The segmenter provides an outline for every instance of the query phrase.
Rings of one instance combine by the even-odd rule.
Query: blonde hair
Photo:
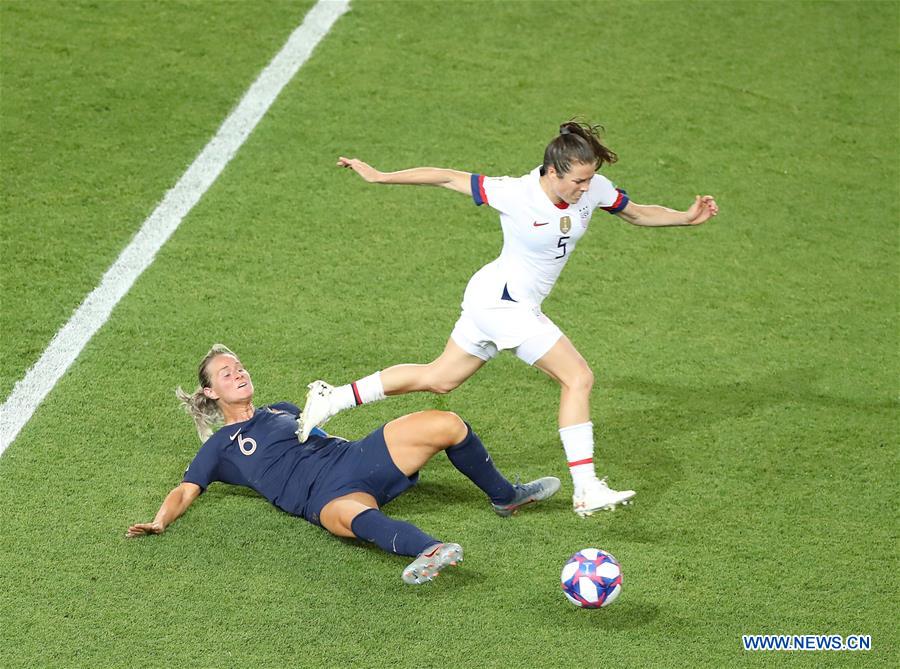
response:
[[[199,385],[193,394],[188,394],[179,386],[175,392],[176,396],[193,420],[201,441],[205,443],[214,432],[213,428],[221,425],[225,420],[217,401],[205,395],[203,389],[211,387],[211,376],[206,368],[212,359],[219,355],[225,354],[237,357],[232,351],[222,344],[214,344],[199,364],[198,371]]]

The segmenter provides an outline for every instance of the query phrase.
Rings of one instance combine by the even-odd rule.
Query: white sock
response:
[[[351,384],[346,385],[335,387],[331,395],[330,401],[333,414],[357,406]]]
[[[593,425],[591,421],[581,424],[560,428],[559,431],[573,483],[576,490],[596,479],[596,475],[593,460],[594,443],[593,438]]]
[[[332,406],[337,412],[363,404],[374,402],[385,398],[384,390],[379,371],[352,383],[335,388],[332,394]]]
[[[354,384],[357,392],[358,404],[365,404],[381,400],[385,398],[384,389],[381,378],[381,372],[378,371],[359,380]]]

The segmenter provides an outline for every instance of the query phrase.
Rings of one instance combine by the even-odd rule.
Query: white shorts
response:
[[[527,364],[532,365],[547,353],[562,336],[562,332],[556,324],[541,312],[539,307],[502,302],[496,306],[471,308],[464,308],[451,334],[453,341],[468,353],[486,361],[490,360],[502,350],[514,350],[517,356]]]

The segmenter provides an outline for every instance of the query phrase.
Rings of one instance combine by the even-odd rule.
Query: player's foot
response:
[[[298,428],[296,433],[301,443],[307,441],[312,430],[321,425],[338,412],[332,410],[331,395],[334,390],[332,386],[321,380],[318,380],[308,385],[308,392],[304,408],[298,420]]]
[[[499,515],[505,517],[510,516],[523,506],[535,502],[544,500],[550,497],[560,489],[560,480],[555,477],[546,477],[524,484],[515,484],[515,498],[508,504],[492,504],[494,511]]]
[[[430,547],[418,555],[416,559],[405,568],[402,574],[402,579],[404,583],[413,585],[420,584],[430,581],[442,570],[448,566],[454,566],[462,561],[462,547],[454,543],[441,543]]]
[[[586,486],[576,489],[573,499],[573,509],[576,514],[582,517],[590,516],[595,512],[601,510],[614,510],[615,506],[620,504],[625,505],[637,494],[633,490],[617,491],[608,488],[605,477],[601,480],[595,480]]]

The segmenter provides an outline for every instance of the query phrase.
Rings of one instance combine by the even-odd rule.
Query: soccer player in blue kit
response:
[[[476,433],[454,413],[431,410],[407,415],[389,422],[358,441],[349,441],[314,429],[305,443],[297,442],[298,407],[286,401],[258,408],[253,405],[254,387],[250,376],[235,354],[217,343],[202,360],[198,370],[199,386],[192,396],[179,389],[177,394],[194,420],[203,445],[186,470],[183,481],[168,494],[152,522],[133,524],[126,532],[127,538],[161,533],[184,512],[213,481],[250,487],[281,510],[301,517],[339,537],[357,538],[374,543],[386,551],[415,558],[402,572],[402,581],[410,585],[428,582],[444,568],[462,561],[461,545],[441,542],[413,525],[384,515],[379,508],[416,484],[419,470],[435,455],[444,450],[452,464],[487,495],[496,514],[508,517],[523,505],[546,499],[559,490],[560,480],[548,476],[526,484],[512,484],[500,474]],[[224,424],[213,434],[212,425]]]
[[[487,205],[498,212],[504,242],[499,256],[471,276],[463,298],[461,314],[441,354],[429,364],[396,364],[351,383],[335,387],[320,380],[312,383],[300,422],[300,439],[340,411],[390,396],[419,391],[448,393],[463,383],[502,350],[511,350],[525,363],[536,367],[560,384],[558,430],[573,483],[573,512],[582,517],[629,502],[635,491],[611,489],[595,472],[594,427],[590,417],[590,395],[594,380],[593,372],[576,347],[540,308],[590,224],[594,211],[601,210],[641,227],[697,226],[717,215],[718,207],[713,196],[697,196],[687,210],[679,211],[656,205],[638,204],[598,171],[605,164],[616,162],[617,155],[601,143],[597,126],[571,121],[561,124],[558,135],[546,146],[543,163],[522,177],[492,177],[451,169],[420,167],[385,173],[358,159],[341,157],[338,165],[352,170],[368,183],[439,186],[469,196],[477,206]]]

